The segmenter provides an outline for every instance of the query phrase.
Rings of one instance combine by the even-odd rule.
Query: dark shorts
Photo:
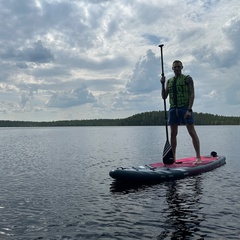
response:
[[[187,112],[188,108],[189,107],[182,107],[180,108],[170,108],[168,112],[168,124],[170,125],[179,124],[177,125],[185,124],[183,125],[190,124],[194,124],[193,112],[192,114],[191,112],[191,117],[187,118],[184,117],[186,112]]]

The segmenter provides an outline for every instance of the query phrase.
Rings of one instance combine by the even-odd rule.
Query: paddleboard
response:
[[[210,155],[202,156],[201,155],[202,163],[198,164],[195,163],[197,157],[191,157],[183,158],[176,160],[174,164],[168,165],[164,164],[160,162],[149,164],[143,166],[131,167],[120,167],[113,169],[109,172],[110,177],[111,177],[117,181],[123,182],[134,183],[156,183],[171,180],[179,179],[211,171],[225,164],[227,159],[223,156],[218,156],[216,152],[212,152]]]

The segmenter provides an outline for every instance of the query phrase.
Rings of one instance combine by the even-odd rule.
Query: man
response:
[[[196,164],[201,164],[200,149],[200,144],[198,136],[195,130],[192,109],[193,104],[195,96],[194,91],[194,85],[193,80],[188,74],[187,76],[182,74],[183,65],[181,61],[175,60],[172,65],[172,69],[174,72],[175,76],[169,79],[167,82],[165,92],[163,87],[162,90],[162,98],[165,99],[169,96],[170,107],[168,115],[169,117],[168,122],[170,126],[171,132],[171,145],[173,152],[174,156],[174,160],[176,160],[176,149],[177,143],[178,125],[185,124],[190,135],[192,139],[193,144],[196,154]],[[162,77],[160,81],[165,85],[165,77]]]

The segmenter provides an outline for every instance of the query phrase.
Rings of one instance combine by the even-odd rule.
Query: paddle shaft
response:
[[[165,121],[166,135],[167,141],[169,141],[168,132],[167,114],[166,107],[166,102],[165,93],[166,95],[165,87],[165,83],[162,83],[162,86],[164,95],[163,99],[164,101],[164,105]],[[163,46],[164,46],[162,43],[160,46],[159,44],[161,55],[161,69],[162,71],[161,76],[164,77],[164,71],[163,56]]]

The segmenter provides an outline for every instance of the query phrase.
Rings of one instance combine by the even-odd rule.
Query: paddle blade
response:
[[[173,164],[174,162],[174,155],[170,144],[169,141],[166,141],[163,152],[163,163],[166,164]]]

